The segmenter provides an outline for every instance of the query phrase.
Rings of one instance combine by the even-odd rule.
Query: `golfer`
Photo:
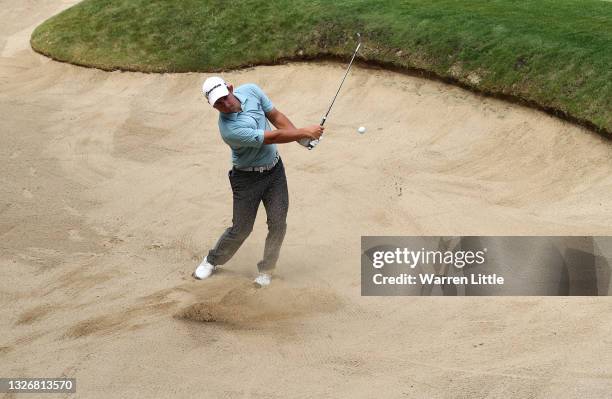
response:
[[[263,287],[269,285],[278,259],[280,250],[286,231],[286,218],[288,210],[288,192],[284,167],[276,145],[289,142],[319,139],[324,130],[323,126],[315,125],[299,129],[281,112],[277,110],[263,91],[256,84],[245,84],[235,89],[219,77],[208,77],[201,88],[209,104],[219,111],[218,125],[222,139],[231,149],[233,167],[228,173],[233,196],[233,211],[232,226],[226,229],[217,242],[194,272],[194,277],[198,279],[208,278],[218,265],[222,265],[229,261],[252,231],[259,205],[263,201],[267,216],[268,232],[265,243],[263,258],[257,265],[259,273],[255,280],[256,284]],[[268,120],[275,126],[276,130],[271,129]]]

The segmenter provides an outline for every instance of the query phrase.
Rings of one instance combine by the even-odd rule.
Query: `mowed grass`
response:
[[[526,102],[578,121],[608,135],[612,133],[612,2],[596,0],[344,0],[330,1],[308,0],[236,0],[232,2],[216,0],[86,0],[41,24],[33,33],[31,43],[35,50],[58,60],[109,70],[117,69],[150,72],[218,71],[259,64],[270,64],[289,59],[312,59],[322,57],[338,57],[347,61],[355,46],[355,32],[361,32],[364,39],[360,60],[413,71],[417,70],[484,92]]]

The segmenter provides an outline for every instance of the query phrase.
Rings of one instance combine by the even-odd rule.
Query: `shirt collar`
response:
[[[244,107],[247,101],[248,101],[248,97],[240,93],[236,92],[233,92],[234,96],[238,98],[238,99],[241,103],[241,111],[236,113],[221,113],[221,115],[224,119],[235,120],[236,120],[237,117],[239,113],[244,111]]]

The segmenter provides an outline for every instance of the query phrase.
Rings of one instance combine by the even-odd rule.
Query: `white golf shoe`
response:
[[[195,270],[193,275],[197,279],[203,280],[211,276],[214,271],[216,267],[208,262],[206,256],[203,261],[201,263]]]
[[[257,287],[265,287],[269,285],[270,285],[272,276],[270,274],[264,273],[259,273],[259,275],[255,278],[254,283]]]

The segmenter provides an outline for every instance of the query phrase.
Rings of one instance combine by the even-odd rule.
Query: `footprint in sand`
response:
[[[73,241],[83,241],[83,237],[80,234],[79,230],[75,229],[72,229],[68,231],[69,235],[69,239]]]

